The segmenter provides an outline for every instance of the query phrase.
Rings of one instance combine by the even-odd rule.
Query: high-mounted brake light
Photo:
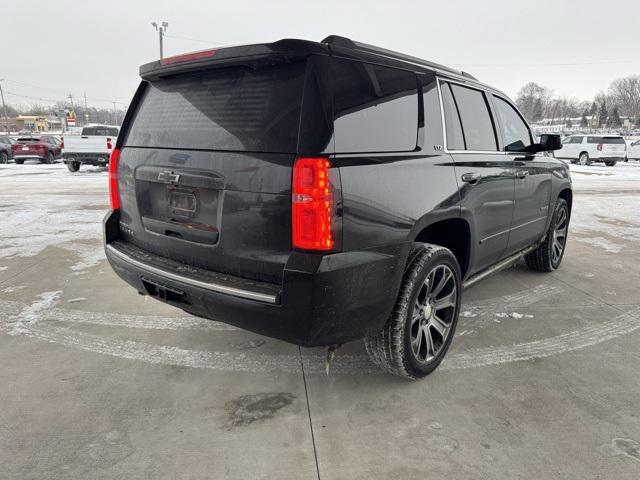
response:
[[[205,58],[209,58],[214,56],[216,52],[215,48],[209,50],[205,50],[184,54],[163,58],[160,61],[161,65],[169,65],[197,60]]]
[[[117,175],[119,158],[120,154],[120,150],[116,148],[112,151],[109,163],[109,182],[110,204],[112,210],[119,210],[120,206],[120,200],[118,186],[118,180]]]
[[[292,239],[293,247],[298,249],[327,251],[333,249],[335,244],[332,228],[333,191],[329,176],[329,170],[332,163],[326,158],[297,158],[293,167],[292,205]]]

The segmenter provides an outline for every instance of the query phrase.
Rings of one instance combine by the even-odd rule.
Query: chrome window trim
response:
[[[204,289],[218,293],[228,294],[233,296],[273,304],[277,304],[277,297],[274,295],[247,290],[193,279],[164,270],[144,263],[122,252],[111,245],[106,245],[106,250],[110,253],[124,261],[129,263],[139,268],[160,276],[192,286]]]

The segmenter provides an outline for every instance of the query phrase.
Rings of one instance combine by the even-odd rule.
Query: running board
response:
[[[536,249],[538,245],[536,244],[525,249],[515,254],[510,256],[479,273],[472,276],[463,282],[463,289],[466,289],[483,279],[514,264],[527,254]]]

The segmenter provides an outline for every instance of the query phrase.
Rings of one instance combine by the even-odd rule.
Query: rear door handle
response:
[[[466,173],[462,175],[462,181],[473,184],[477,183],[482,177],[483,176],[479,173]]]
[[[525,178],[529,175],[529,171],[527,170],[520,170],[516,172],[516,176],[520,179],[524,179]]]

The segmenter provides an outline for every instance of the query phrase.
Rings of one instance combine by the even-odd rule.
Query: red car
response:
[[[39,137],[22,137],[17,139],[17,142],[12,145],[12,151],[14,160],[16,164],[23,164],[26,159],[38,159],[44,163],[53,163],[56,159],[61,157],[61,142],[55,137],[51,135],[43,135]]]

